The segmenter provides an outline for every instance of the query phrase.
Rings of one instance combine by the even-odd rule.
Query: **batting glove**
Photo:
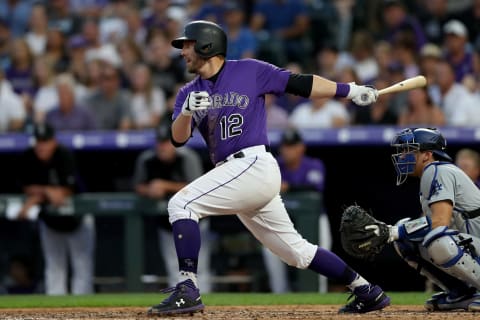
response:
[[[208,92],[204,91],[193,91],[188,94],[182,107],[182,114],[188,116],[192,116],[194,112],[207,109],[211,104]]]
[[[367,106],[377,101],[378,95],[378,90],[373,87],[369,86],[359,86],[353,82],[349,83],[350,89],[347,98],[351,99],[356,104],[360,106]]]

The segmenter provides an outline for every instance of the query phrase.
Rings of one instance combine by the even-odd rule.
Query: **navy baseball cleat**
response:
[[[425,302],[425,306],[426,310],[431,311],[443,311],[461,309],[476,312],[480,311],[480,293],[477,292],[475,288],[470,288],[469,292],[465,292],[461,294],[441,292],[435,294],[429,299]]]
[[[383,291],[379,286],[375,285],[368,284],[355,288],[352,294],[349,299],[355,295],[355,299],[341,308],[339,309],[339,313],[365,313],[377,310],[380,310],[390,305],[390,299]]]
[[[152,306],[148,311],[148,315],[155,316],[164,316],[182,314],[194,314],[192,313],[203,311],[204,305],[201,300],[199,290],[190,279],[189,279],[179,283],[174,287],[162,290],[163,293],[168,293],[173,292],[170,296],[157,305]]]

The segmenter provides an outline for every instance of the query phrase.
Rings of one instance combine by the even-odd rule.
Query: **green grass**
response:
[[[166,295],[160,294],[154,294],[150,293],[146,294],[138,293],[140,294],[102,294],[79,296],[55,296],[33,295],[10,295],[0,296],[0,308],[13,308],[70,307],[114,307],[131,306],[146,307],[160,302]],[[340,305],[345,303],[349,295],[345,293],[331,293],[327,294],[309,293],[276,294],[260,293],[249,293],[245,294],[231,293],[214,293],[202,295],[202,299],[204,303],[211,306],[248,305],[323,304],[336,304]],[[401,305],[422,305],[429,296],[428,294],[417,292],[411,292],[403,293],[388,293],[392,300],[392,304]]]

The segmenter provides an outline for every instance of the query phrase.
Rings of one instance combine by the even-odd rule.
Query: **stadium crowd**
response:
[[[480,67],[478,62],[480,53],[480,0],[462,1],[434,0],[388,0],[382,1],[360,0],[260,0],[256,1],[182,0],[50,0],[7,0],[0,2],[0,132],[30,130],[34,122],[47,122],[57,130],[128,130],[154,128],[164,119],[168,119],[176,89],[190,79],[178,50],[171,47],[170,41],[181,32],[184,24],[194,19],[203,19],[217,22],[225,28],[229,37],[227,59],[259,58],[298,72],[315,73],[337,81],[370,84],[380,89],[400,80],[420,74],[426,75],[429,84],[426,90],[419,89],[400,94],[383,96],[370,108],[356,108],[350,101],[339,99],[313,101],[290,96],[269,100],[269,126],[273,128],[290,126],[316,128],[380,124],[455,126],[480,124]]]

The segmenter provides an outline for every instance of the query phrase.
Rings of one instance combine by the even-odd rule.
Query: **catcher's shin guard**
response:
[[[339,313],[365,313],[373,311],[380,310],[390,305],[390,299],[383,291],[379,286],[375,285],[367,284],[355,288],[352,293],[351,297],[355,296],[355,299],[344,306],[340,308]]]
[[[148,311],[148,315],[155,316],[164,316],[182,314],[194,314],[192,313],[203,311],[204,307],[200,295],[198,288],[196,288],[192,280],[189,279],[179,283],[174,287],[163,290],[164,293],[173,293],[171,295],[159,304],[151,307]]]

